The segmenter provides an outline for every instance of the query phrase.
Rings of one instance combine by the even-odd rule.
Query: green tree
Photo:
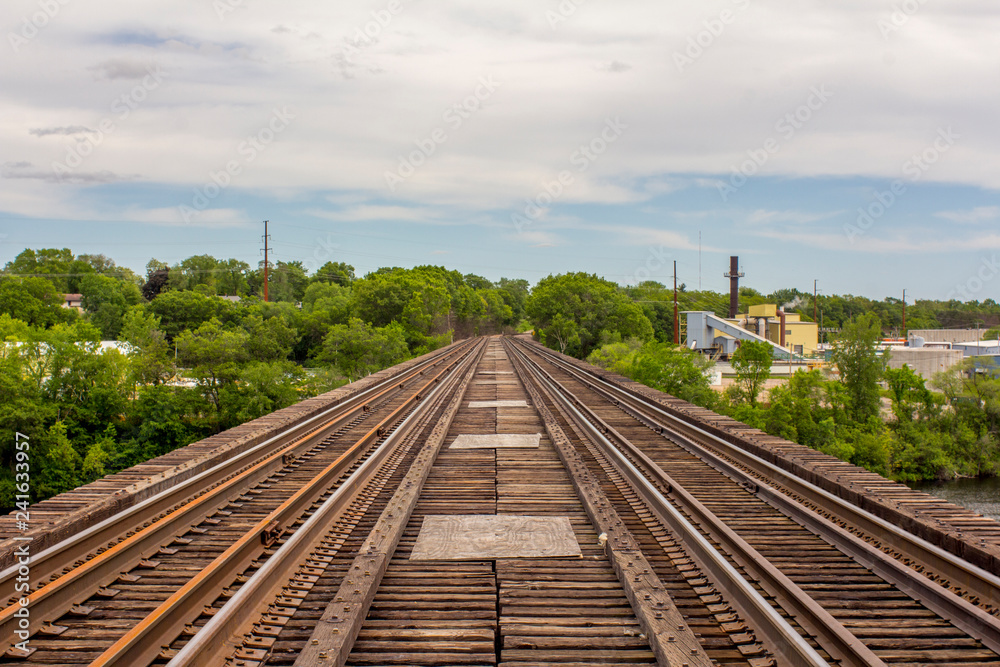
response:
[[[123,468],[166,453],[211,434],[217,427],[217,419],[212,412],[213,406],[208,403],[200,390],[162,385],[141,387],[131,409],[128,425],[132,437],[131,445],[116,462],[115,468]]]
[[[182,363],[188,366],[207,399],[218,409],[220,405],[220,395],[223,387],[236,381],[240,372],[241,365],[250,360],[249,349],[249,335],[244,329],[225,329],[216,318],[199,326],[195,331],[184,331],[176,340],[179,357]]]
[[[911,421],[915,410],[919,407],[923,409],[924,415],[929,414],[933,407],[933,397],[925,385],[925,379],[913,372],[908,365],[904,364],[900,369],[886,368],[883,372],[893,403],[893,411],[898,421]]]
[[[82,276],[95,272],[95,268],[83,258],[93,256],[82,256],[76,259],[69,248],[46,248],[36,250],[26,249],[4,267],[4,273],[13,276],[43,278],[52,283],[58,294],[79,292],[79,281]]]
[[[33,277],[5,278],[0,281],[0,313],[5,313],[34,327],[46,328],[61,322],[69,322],[76,318],[77,311],[62,307],[63,298],[51,281],[44,278]]]
[[[525,305],[530,292],[530,285],[528,281],[523,279],[511,279],[502,277],[496,286],[502,291],[504,300],[511,308],[512,312],[510,322],[506,323],[514,326],[524,319],[525,315]]]
[[[66,425],[62,422],[57,422],[49,428],[41,448],[42,459],[47,463],[38,469],[38,473],[33,478],[33,492],[39,498],[47,498],[73,489],[80,485],[80,476],[81,458],[68,438]]]
[[[205,288],[203,292],[210,295],[218,294],[217,288],[220,264],[219,260],[209,254],[191,256],[183,260],[170,269],[168,283],[171,290],[194,290],[201,285]]]
[[[222,299],[207,296],[194,291],[177,291],[171,290],[160,294],[147,305],[147,311],[160,319],[160,325],[169,340],[173,341],[182,331],[195,329],[214,318],[225,320],[232,319],[233,305]]]
[[[981,340],[996,340],[1000,339],[1000,326],[994,326],[984,331],[981,337]],[[914,326],[909,328],[915,328]]]
[[[270,272],[269,279],[269,298],[273,301],[285,301],[295,303],[301,301],[310,282],[305,269],[301,261],[284,262],[279,260]]]
[[[617,337],[620,341],[632,337],[647,341],[653,338],[653,328],[639,306],[634,303],[613,283],[585,273],[573,273],[557,276],[549,276],[538,283],[526,303],[526,311],[542,344],[583,359],[604,340]]]
[[[113,425],[109,425],[102,436],[97,439],[88,447],[82,465],[82,476],[85,484],[105,476],[109,465],[117,448],[116,443],[117,434]]]
[[[506,301],[504,297],[506,293],[498,289],[489,288],[487,289],[477,289],[476,292],[482,301],[484,308],[481,318],[476,328],[479,335],[486,334],[500,333],[504,326],[510,326],[513,322],[513,309]]]
[[[335,284],[346,287],[350,285],[355,279],[355,268],[352,266],[343,262],[335,262],[329,261],[319,268],[312,279],[314,284],[319,283]]]
[[[313,282],[306,291],[302,304],[302,319],[300,325],[300,339],[296,347],[296,359],[314,358],[319,352],[322,346],[323,339],[331,327],[336,324],[346,324],[352,312],[351,290],[333,283]]]
[[[121,330],[123,316],[130,307],[139,304],[142,298],[139,288],[133,283],[97,274],[84,276],[80,282],[83,308],[87,311],[90,321],[101,330],[103,338],[107,340],[116,340]]]
[[[272,317],[265,320],[256,315],[246,318],[242,323],[248,334],[248,347],[247,351],[250,359],[259,362],[269,362],[286,360],[298,339],[298,334],[296,330],[290,327],[279,317]]]
[[[842,332],[835,345],[832,358],[839,371],[841,379],[849,397],[849,417],[856,422],[867,422],[869,417],[878,417],[880,410],[880,396],[878,384],[883,375],[886,359],[878,353],[877,346],[881,338],[881,326],[879,320],[875,315],[869,313],[859,317],[844,325]]]
[[[222,428],[229,428],[289,406],[299,400],[299,395],[296,389],[298,383],[302,381],[304,374],[301,368],[289,361],[261,362],[253,361],[241,367],[236,382],[225,385],[220,391],[220,423]]]
[[[743,341],[731,359],[731,364],[736,374],[736,383],[743,398],[752,406],[756,406],[758,396],[770,376],[770,370],[773,358],[771,344],[761,341]]]
[[[643,346],[643,342],[633,338],[623,342],[608,343],[597,349],[588,356],[587,362],[626,377],[631,377],[633,362],[636,355]]]
[[[132,347],[129,353],[133,382],[137,384],[163,384],[175,374],[174,354],[164,332],[160,329],[160,318],[152,314],[147,314],[142,306],[135,306],[125,313],[120,338]]]
[[[352,286],[353,303],[351,311],[359,318],[375,327],[382,327],[394,322],[402,324],[412,350],[416,352],[422,347],[431,348],[437,344],[432,337],[443,334],[447,336],[451,329],[450,321],[452,301],[448,282],[441,271],[419,267],[413,270],[393,269],[381,270],[354,282]]]
[[[408,355],[405,334],[402,327],[396,322],[380,328],[374,327],[357,318],[351,318],[347,325],[334,325],[325,338],[319,359],[332,364],[350,380],[354,380],[405,360]]]
[[[712,366],[711,361],[699,354],[682,346],[665,343],[649,342],[642,347],[634,357],[630,377],[636,381],[695,404],[708,407],[714,403],[714,393],[711,389],[706,371]]]

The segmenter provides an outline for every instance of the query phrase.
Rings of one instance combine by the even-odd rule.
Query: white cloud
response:
[[[780,223],[807,224],[825,220],[838,215],[842,211],[822,212],[813,212],[797,210],[775,210],[757,209],[746,216],[746,222],[753,225]]]
[[[863,2],[815,3],[794,15],[778,0],[756,0],[681,74],[671,58],[717,14],[719,7],[634,0],[585,4],[553,30],[546,19],[548,5],[526,0],[501,3],[409,2],[354,55],[344,50],[387,4],[379,0],[361,3],[245,3],[221,17],[203,0],[150,0],[142,3],[96,0],[88,4],[69,3],[32,39],[0,62],[0,140],[6,161],[34,166],[8,169],[4,177],[33,186],[0,198],[7,210],[43,212],[71,208],[72,188],[46,176],[46,166],[65,157],[71,129],[92,128],[111,115],[117,127],[90,155],[75,184],[107,184],[142,173],[142,185],[191,190],[239,154],[240,143],[266,125],[274,107],[292,106],[299,112],[289,127],[234,178],[227,196],[328,192],[334,209],[316,213],[336,221],[405,221],[456,224],[483,211],[520,210],[563,170],[574,176],[552,209],[571,204],[623,205],[675,195],[689,185],[711,191],[770,137],[779,137],[776,122],[803,107],[812,86],[827,85],[835,95],[760,167],[759,175],[900,178],[903,164],[933,142],[937,128],[951,126],[964,137],[925,172],[922,179],[1000,189],[1000,128],[994,123],[1000,88],[981,83],[995,80],[1000,54],[994,47],[1000,16],[987,0],[929,4],[887,41],[876,25],[888,9]],[[394,194],[385,187],[385,174],[438,128],[448,135]],[[614,224],[621,242],[693,249],[690,232]],[[149,62],[159,62],[170,76],[122,119],[112,106],[135,87]],[[503,85],[456,128],[445,115],[490,75]],[[599,135],[607,117],[627,122],[629,128],[582,169],[573,156]],[[822,221],[825,214],[790,208],[753,212],[747,222],[768,224]],[[996,206],[937,214],[956,223],[998,218]],[[107,199],[102,217],[120,216],[118,200]],[[18,2],[14,17],[35,9],[33,2]],[[235,220],[235,210],[212,214]]]
[[[957,223],[976,223],[994,220],[1000,217],[1000,206],[983,206],[967,210],[942,211],[935,214],[938,217]]]
[[[870,254],[933,254],[945,252],[955,252],[1000,249],[1000,234],[994,233],[984,234],[973,237],[931,237],[924,233],[911,236],[900,233],[881,236],[870,235],[850,236],[846,233],[829,233],[805,231],[790,231],[774,229],[758,231],[757,236],[830,251],[846,251]]]

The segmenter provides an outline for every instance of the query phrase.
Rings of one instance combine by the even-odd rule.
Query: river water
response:
[[[945,482],[931,482],[912,484],[912,488],[937,496],[956,504],[964,506],[973,511],[994,519],[1000,522],[1000,477],[984,479],[961,479]]]

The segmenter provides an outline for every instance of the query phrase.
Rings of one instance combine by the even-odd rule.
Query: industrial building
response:
[[[896,346],[889,349],[888,368],[900,369],[905,364],[917,374],[927,380],[931,380],[936,374],[961,363],[964,357],[962,351],[932,347],[923,347],[917,348],[900,346]]]
[[[685,327],[686,333],[685,344],[690,348],[716,357],[729,358],[744,340],[766,342],[772,346],[775,358],[786,359],[816,354],[818,345],[819,326],[814,322],[804,322],[797,313],[785,313],[775,304],[763,304],[749,307],[745,314],[739,314],[739,279],[745,275],[739,269],[738,257],[730,257],[730,270],[723,275],[730,280],[730,300],[729,317],[722,318],[709,311],[685,311],[686,323]]]
[[[905,363],[916,373],[929,380],[937,373],[948,369],[961,363],[965,358],[974,357],[980,362],[978,366],[987,367],[995,366],[1000,354],[1000,340],[978,341],[981,331],[965,329],[961,330],[910,330],[906,345],[895,345],[888,347],[890,354],[888,365],[891,368],[901,368]]]
[[[798,314],[782,312],[774,303],[749,307],[747,313],[730,318],[721,318],[708,311],[688,311],[683,313],[686,317],[686,343],[689,348],[722,357],[729,357],[735,352],[741,341],[759,341],[769,343],[773,348],[776,359],[815,354],[818,342],[818,327],[815,322],[803,322]]]
[[[974,329],[929,329],[925,330],[911,329],[908,333],[908,337],[911,342],[915,339],[921,339],[926,343],[959,343],[976,342],[981,339],[981,331]]]

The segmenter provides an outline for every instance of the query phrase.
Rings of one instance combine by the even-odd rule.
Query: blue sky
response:
[[[0,12],[6,52],[0,64],[0,263],[28,247],[70,247],[77,252],[102,252],[139,271],[152,256],[170,263],[201,252],[258,262],[263,219],[270,219],[275,258],[315,267],[328,259],[348,261],[362,273],[380,266],[432,263],[487,276],[538,279],[550,273],[583,270],[626,284],[649,278],[668,283],[674,259],[684,284],[725,291],[729,255],[740,255],[746,284],[765,291],[786,287],[873,296],[997,298],[1000,207],[999,51],[1000,11],[988,2],[816,2],[726,0],[679,7],[644,1],[525,0],[483,3],[378,0],[331,7],[293,0],[273,5],[251,0],[50,1],[7,0]]]

